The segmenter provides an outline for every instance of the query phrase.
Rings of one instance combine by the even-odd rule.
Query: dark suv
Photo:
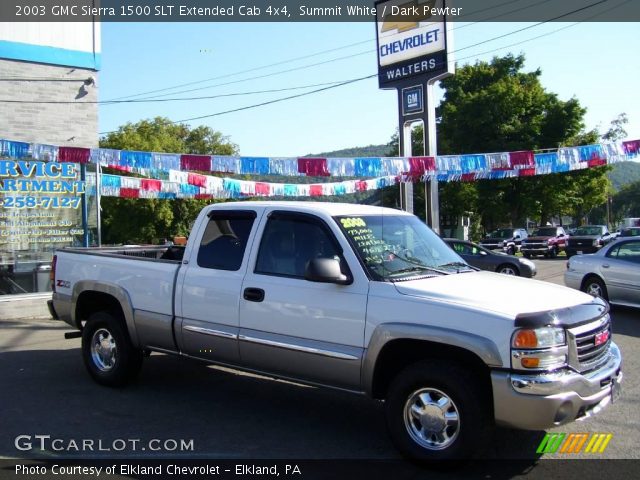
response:
[[[555,258],[559,252],[565,249],[568,236],[563,227],[540,227],[531,234],[527,239],[522,241],[520,250],[527,259],[532,256],[541,255],[548,257]]]
[[[489,250],[502,250],[510,255],[514,255],[520,248],[521,242],[529,236],[525,228],[501,228],[490,233],[478,243]]]
[[[607,226],[603,225],[588,225],[586,226],[578,227],[573,234],[569,237],[566,248],[566,256],[570,257],[576,254],[589,253],[595,253],[612,239],[612,237],[609,232]]]

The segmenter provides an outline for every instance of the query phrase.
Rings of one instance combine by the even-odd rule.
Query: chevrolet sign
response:
[[[443,0],[427,0],[423,2],[419,0],[413,0],[409,2],[405,0],[393,0],[377,5],[378,53],[379,67],[391,65],[441,51],[446,49],[444,16],[432,16],[432,11],[442,4]]]

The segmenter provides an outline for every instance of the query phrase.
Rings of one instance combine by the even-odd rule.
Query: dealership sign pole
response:
[[[446,18],[451,0],[382,0],[375,3],[376,11],[378,70],[379,87],[383,89],[396,89],[398,93],[399,142],[400,156],[410,157],[421,152],[412,152],[411,139],[412,125],[423,122],[425,156],[436,156],[436,125],[433,92],[434,82],[454,73],[454,61],[449,51],[452,41],[452,35]],[[437,178],[433,177],[425,185],[425,197],[427,222],[435,231],[439,231],[439,210]],[[410,181],[401,183],[401,208],[413,213],[413,185]]]

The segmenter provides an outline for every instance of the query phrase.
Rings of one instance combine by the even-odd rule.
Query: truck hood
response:
[[[554,236],[530,236],[526,238],[525,241],[530,242],[528,241],[537,242],[548,241],[555,238]]]
[[[599,239],[603,236],[601,235],[582,235],[580,236],[572,236],[568,239],[573,240],[591,240],[591,241]]]
[[[431,278],[398,282],[394,284],[399,294],[455,304],[514,318],[519,314],[539,312],[560,309],[593,302],[593,297],[577,290],[558,285],[540,281],[484,271],[446,275]]]

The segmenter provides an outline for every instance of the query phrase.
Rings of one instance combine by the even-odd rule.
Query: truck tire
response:
[[[107,312],[98,312],[91,315],[82,332],[82,354],[85,365],[92,378],[101,385],[112,387],[121,387],[132,381],[138,374],[142,364],[143,352],[133,346],[122,322],[118,318]]]
[[[385,404],[387,424],[392,439],[395,445],[402,454],[412,459],[422,461],[432,461],[472,457],[479,447],[486,446],[493,427],[487,395],[481,387],[477,378],[468,370],[457,364],[431,360],[418,362],[406,368],[392,381]]]
[[[505,252],[509,255],[515,255],[516,253],[516,247],[513,245],[511,245],[507,247],[507,252]]]
[[[559,247],[555,246],[550,250],[549,255],[551,259],[555,259],[558,255],[558,248]]]

